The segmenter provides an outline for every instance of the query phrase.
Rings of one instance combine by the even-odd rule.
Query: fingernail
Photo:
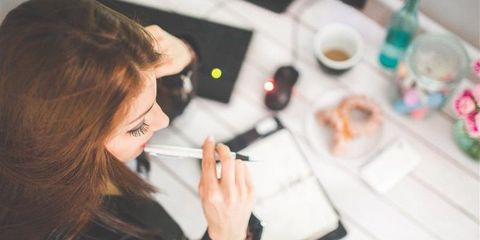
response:
[[[214,138],[212,136],[208,136],[207,139],[208,142],[212,142],[213,143],[214,142]]]

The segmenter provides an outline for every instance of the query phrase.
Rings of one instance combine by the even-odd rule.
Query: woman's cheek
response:
[[[118,136],[111,140],[106,145],[107,150],[119,160],[122,161],[128,161],[138,156],[143,150],[142,146],[148,139],[144,137],[141,137],[137,139],[129,135],[125,134],[125,136]]]
[[[118,159],[122,161],[127,161],[123,158],[125,158],[125,151],[124,147],[122,143],[123,142],[122,139],[123,137],[116,136],[116,137],[110,140],[106,145],[107,150]]]

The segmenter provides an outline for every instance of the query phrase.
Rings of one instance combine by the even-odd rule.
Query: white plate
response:
[[[344,159],[359,159],[366,156],[375,151],[381,141],[383,131],[383,126],[377,129],[375,132],[349,140],[343,153],[336,155],[332,153],[333,139],[333,132],[331,128],[319,122],[314,115],[320,110],[336,107],[340,103],[343,98],[355,94],[345,90],[337,89],[328,92],[324,94],[313,104],[313,108],[307,113],[305,125],[305,135],[315,149],[325,153],[331,158]]]

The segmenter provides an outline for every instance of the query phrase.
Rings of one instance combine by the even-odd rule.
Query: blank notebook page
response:
[[[281,130],[259,141],[240,151],[261,162],[248,164],[255,186],[256,201],[253,212],[262,221],[264,228],[262,239],[287,239],[291,240],[300,239],[317,239],[333,231],[338,227],[339,219],[307,161],[290,133],[286,130]]]

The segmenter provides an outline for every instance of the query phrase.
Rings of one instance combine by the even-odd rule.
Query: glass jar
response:
[[[396,111],[415,119],[422,119],[434,110],[441,108],[461,80],[464,78],[468,68],[468,57],[465,49],[459,40],[452,36],[444,34],[425,34],[416,38],[412,43],[407,50],[403,60],[396,69],[395,78],[397,89],[393,102],[393,106]]]
[[[453,134],[458,146],[469,156],[475,160],[479,161],[480,159],[480,138],[474,138],[469,135],[468,134],[466,130],[464,120],[457,120],[457,121],[454,126]]]

